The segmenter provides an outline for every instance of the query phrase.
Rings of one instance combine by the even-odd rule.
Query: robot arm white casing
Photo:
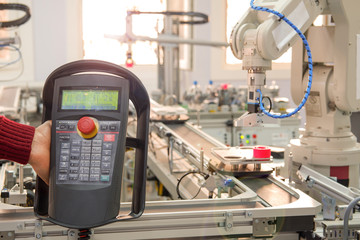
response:
[[[271,60],[277,59],[291,47],[299,38],[296,33],[286,22],[282,21],[275,15],[265,12],[249,9],[243,17],[238,22],[231,33],[230,43],[233,54],[238,58],[243,60],[243,69],[248,71],[248,81],[249,91],[248,100],[250,112],[258,112],[257,108],[259,93],[255,92],[266,84],[265,79],[265,71],[271,69]],[[303,32],[309,28],[318,15],[322,13],[327,6],[326,0],[276,0],[271,2],[264,0],[258,0],[255,2],[256,6],[266,7],[277,11],[283,14],[299,28]],[[250,107],[253,103],[256,107]]]
[[[249,48],[255,50],[264,60],[275,60],[283,54],[299,39],[296,33],[288,24],[281,20],[276,16],[267,12],[257,11],[250,8],[238,22],[231,33],[230,41],[233,54],[238,58],[243,60],[250,54]],[[266,7],[277,11],[283,14],[303,32],[305,32],[311,25],[318,15],[320,15],[327,6],[326,0],[313,1],[305,0],[275,0],[270,2],[265,0],[258,0],[255,2],[256,6]],[[249,31],[252,29],[256,31],[255,40]],[[253,48],[252,44],[254,44],[256,49]]]
[[[337,0],[328,0],[328,11],[335,23],[335,26],[330,27],[325,31],[314,31],[314,27],[308,34],[310,47],[312,45],[313,59],[314,63],[331,63],[334,69],[333,86],[325,91],[330,91],[331,98],[330,101],[333,102],[338,109],[345,112],[351,112],[360,111],[360,27],[359,29],[360,17],[358,11],[360,4],[358,0],[349,0],[345,1]],[[302,65],[302,62],[306,62],[305,50],[300,53],[298,52],[292,64],[292,81],[291,85],[292,89],[291,94],[295,103],[299,103],[303,96],[303,92],[299,91],[303,84],[298,78],[303,78],[305,70]],[[325,40],[322,34],[323,32],[327,34]]]

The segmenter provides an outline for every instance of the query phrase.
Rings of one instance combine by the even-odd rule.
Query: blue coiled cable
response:
[[[17,51],[18,55],[18,58],[10,62],[4,63],[0,63],[0,69],[10,65],[14,64],[18,62],[22,59],[22,54],[20,50],[20,49],[15,46],[7,44],[3,45],[0,45],[0,51],[6,48],[7,48]]]
[[[257,92],[261,93],[260,94],[260,108],[263,113],[270,117],[275,118],[286,118],[291,116],[297,113],[305,104],[309,96],[311,88],[312,83],[313,71],[313,65],[311,52],[310,47],[304,35],[300,30],[300,29],[293,24],[289,19],[285,17],[285,15],[281,13],[271,9],[264,7],[254,6],[254,0],[251,0],[250,4],[251,8],[255,10],[268,12],[273,14],[279,17],[281,19],[279,20],[284,20],[288,25],[296,31],[296,32],[301,38],[304,44],[308,57],[309,77],[308,81],[308,85],[303,99],[299,106],[293,111],[291,113],[280,115],[275,115],[268,112],[264,107],[262,103],[262,99],[263,99],[261,90],[257,88]]]

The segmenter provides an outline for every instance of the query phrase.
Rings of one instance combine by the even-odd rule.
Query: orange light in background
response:
[[[126,63],[125,62],[126,67],[130,68],[133,67],[134,63],[133,59],[131,58],[127,58]]]
[[[133,59],[132,58],[132,53],[131,51],[127,51],[127,58],[125,63],[126,67],[130,68],[133,67],[134,63]]]

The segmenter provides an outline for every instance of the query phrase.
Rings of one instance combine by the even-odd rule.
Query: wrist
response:
[[[1,131],[0,140],[0,158],[1,158],[17,162],[23,164],[27,164],[29,160],[33,140],[35,132],[35,128],[31,126],[26,125],[14,122],[4,117],[0,117],[0,133]]]

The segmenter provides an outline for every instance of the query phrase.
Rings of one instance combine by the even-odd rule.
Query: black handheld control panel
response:
[[[109,63],[89,60],[84,60],[71,63],[55,71],[48,79],[44,89],[44,120],[52,119],[50,175],[48,195],[43,194],[44,185],[38,177],[35,212],[41,217],[61,225],[74,228],[89,228],[120,220],[117,216],[119,212],[122,173],[126,142],[126,137],[129,103],[129,98],[134,103],[137,113],[138,119],[137,138],[132,140],[138,144],[136,145],[134,190],[132,211],[127,218],[140,216],[144,208],[146,168],[147,138],[149,114],[149,99],[144,87],[138,79],[125,69]],[[75,74],[79,72],[96,72],[96,73]],[[102,74],[98,72],[103,72],[112,74]],[[44,217],[44,213],[49,215]],[[51,87],[50,91],[46,92]]]
[[[117,153],[121,153],[125,149],[117,149],[120,139],[125,139],[123,135],[126,131],[126,127],[128,103],[128,85],[126,81],[119,87],[118,79],[111,79],[115,77],[102,76],[103,81],[107,80],[106,86],[98,87],[91,86],[91,79],[99,76],[89,75],[83,75],[81,77],[88,86],[78,86],[73,82],[73,78],[80,80],[78,76],[76,77],[72,76],[64,78],[55,85],[55,89],[60,95],[54,94],[53,105],[53,119],[56,119],[53,125],[55,134],[52,142],[56,144],[54,148],[56,152],[55,156],[56,160],[56,184],[67,184],[102,185],[111,184],[115,159],[118,159]],[[126,146],[122,141],[121,145]]]
[[[116,155],[116,147],[119,141],[120,121],[98,121],[89,117],[82,117],[79,121],[69,120],[56,120],[56,141],[57,172],[57,184],[102,184],[111,183],[113,172],[113,168]],[[78,125],[84,125],[84,121],[88,121],[92,122],[97,121],[98,128],[96,136],[92,139],[85,139],[76,131],[79,129]],[[89,125],[94,125],[94,128],[96,128],[94,123],[90,123]]]

